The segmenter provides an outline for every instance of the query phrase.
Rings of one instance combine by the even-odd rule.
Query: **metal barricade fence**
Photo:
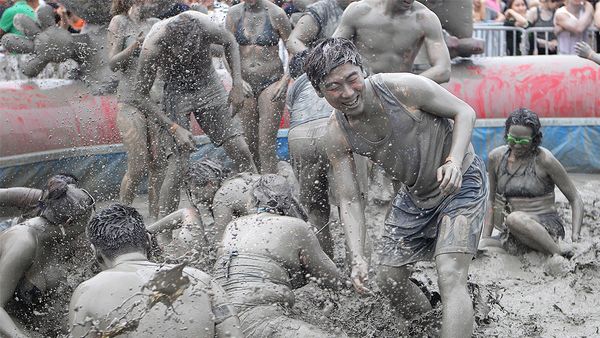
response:
[[[476,23],[474,26],[473,37],[485,40],[485,52],[477,56],[480,57],[516,55],[518,50],[521,55],[528,55],[531,48],[534,54],[549,54],[550,50],[545,46],[540,51],[535,38],[529,39],[532,36],[548,41],[550,36],[554,31],[552,27],[534,27],[524,28],[509,26],[505,26],[501,23]],[[593,50],[598,50],[597,42],[593,35],[599,31],[593,26],[588,27],[588,35],[585,40],[591,45]],[[519,33],[521,37],[521,43],[517,45]],[[531,47],[530,42],[533,42]]]

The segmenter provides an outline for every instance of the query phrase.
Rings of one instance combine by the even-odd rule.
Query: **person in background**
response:
[[[556,10],[554,20],[554,30],[556,34],[558,43],[558,54],[576,54],[575,46],[577,42],[587,40],[588,29],[592,22],[594,13],[593,5],[585,0],[565,0],[565,6]]]
[[[546,254],[571,255],[570,250],[560,248],[557,241],[565,237],[564,225],[555,208],[555,187],[558,187],[570,203],[572,211],[572,241],[576,243],[579,239],[583,215],[583,202],[573,182],[562,165],[549,150],[540,146],[542,139],[541,125],[537,114],[525,107],[512,112],[505,123],[505,139],[507,144],[491,151],[488,157],[488,172],[490,192],[483,234],[483,239],[480,248],[494,245],[491,237],[494,227],[502,232],[501,239],[502,244],[509,252],[518,253],[526,249],[532,249]]]
[[[35,20],[36,18],[35,11],[39,5],[39,0],[19,0],[10,7],[4,10],[0,19],[0,38],[7,33],[11,33],[21,35],[23,33],[16,29],[13,23],[14,16],[18,14],[23,14]]]
[[[529,23],[526,17],[528,8],[525,0],[509,0],[507,3],[507,8],[504,14],[505,17],[504,26],[525,28],[529,27]],[[507,32],[506,38],[507,50],[507,55],[522,55],[521,49],[522,37],[522,33],[514,31],[512,32]]]
[[[526,17],[531,27],[554,27],[554,18],[556,9],[559,7],[559,0],[540,0],[540,6],[528,9]],[[531,39],[535,38],[535,42],[531,41],[530,48],[534,49],[534,44],[537,45],[537,54],[556,54],[558,42],[555,34],[552,32],[548,34],[548,39],[546,39],[544,33],[539,33],[532,35]]]

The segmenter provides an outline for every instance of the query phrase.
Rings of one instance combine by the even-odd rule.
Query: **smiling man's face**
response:
[[[335,68],[325,77],[323,82],[320,86],[320,94],[335,108],[347,115],[358,115],[362,113],[364,106],[363,92],[365,84],[362,69],[359,67],[349,62]]]

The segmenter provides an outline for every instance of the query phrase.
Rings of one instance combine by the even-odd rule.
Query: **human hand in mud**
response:
[[[586,59],[591,59],[594,53],[590,45],[589,46],[586,42],[580,41],[581,42],[577,42],[575,46],[575,50],[578,56],[579,56]]]
[[[190,151],[194,150],[196,145],[191,132],[175,123],[169,128],[169,130],[173,136],[176,142],[179,147],[186,151]]]
[[[252,87],[246,82],[242,80],[241,84],[234,84],[229,94],[229,102],[233,107],[233,111],[236,112],[243,106],[244,99],[252,96]]]
[[[371,291],[365,286],[368,282],[368,263],[361,256],[360,258],[356,258],[352,264],[352,268],[351,277],[352,283],[356,291],[360,294],[367,294]]]
[[[290,76],[286,74],[277,82],[276,89],[272,98],[271,99],[272,102],[280,101],[286,97]]]
[[[455,163],[453,159],[448,159],[442,166],[438,168],[437,173],[437,180],[440,184],[440,189],[443,194],[448,195],[455,193],[460,189],[462,182],[462,171],[459,164]]]
[[[36,12],[37,20],[34,20],[27,16],[22,14],[17,14],[14,19],[14,24],[17,29],[21,31],[25,35],[6,34],[2,39],[2,44],[9,52],[22,54],[25,53],[33,54],[32,58],[27,62],[23,68],[23,72],[26,76],[31,77],[35,76],[41,72],[49,62],[63,62],[70,58],[77,59],[77,44],[72,34],[66,30],[55,25],[55,19],[52,7],[48,6],[40,6]]]

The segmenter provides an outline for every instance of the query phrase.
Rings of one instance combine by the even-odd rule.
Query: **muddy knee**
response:
[[[532,219],[524,212],[516,211],[511,213],[507,216],[505,220],[505,224],[509,229],[511,231],[520,233],[524,231],[528,228],[528,221]]]
[[[384,293],[389,293],[399,288],[402,288],[404,283],[410,283],[409,278],[411,274],[407,267],[392,267],[383,265],[379,265],[376,276],[376,283],[381,289]]]

